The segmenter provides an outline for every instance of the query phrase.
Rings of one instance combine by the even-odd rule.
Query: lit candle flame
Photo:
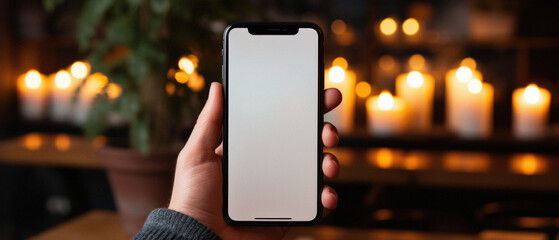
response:
[[[59,89],[64,89],[68,88],[71,84],[71,78],[70,74],[66,71],[65,70],[61,70],[56,73],[54,80],[56,87],[61,88]]]
[[[407,77],[407,84],[414,88],[418,88],[422,86],[424,80],[422,74],[417,71],[413,71],[409,73]]]
[[[385,18],[380,24],[380,29],[383,34],[387,35],[391,35],[395,33],[397,29],[397,25],[394,19],[390,18]]]
[[[469,67],[463,66],[459,68],[458,68],[456,72],[456,77],[459,82],[463,82],[463,83],[467,82],[471,79],[473,75],[472,71]]]
[[[330,80],[331,81],[335,83],[339,83],[343,81],[345,78],[345,72],[343,68],[339,66],[333,66],[329,71],[328,75]]]
[[[473,79],[469,81],[467,87],[470,93],[476,94],[480,93],[483,87],[483,86],[482,82],[478,79]]]
[[[406,20],[402,25],[403,32],[407,35],[411,35],[409,36],[416,34],[419,30],[419,24],[417,20],[413,18],[410,18]]]
[[[42,78],[39,72],[35,70],[31,70],[26,73],[24,81],[25,81],[25,85],[31,89],[37,89],[41,86],[42,82]]]
[[[534,84],[530,84],[525,88],[524,93],[524,97],[527,102],[532,104],[537,103],[540,98],[540,92],[538,87]]]
[[[182,57],[179,61],[178,64],[179,68],[184,71],[188,74],[192,74],[194,70],[194,64],[190,59],[186,57]]]
[[[394,101],[392,95],[387,91],[382,91],[378,98],[378,105],[381,110],[387,110],[391,109],[394,105]]]
[[[85,78],[89,73],[89,67],[87,63],[79,61],[77,61],[71,65],[70,70],[71,75],[76,78],[81,79]]]

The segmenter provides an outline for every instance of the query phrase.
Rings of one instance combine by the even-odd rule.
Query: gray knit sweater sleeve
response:
[[[141,230],[132,238],[135,240],[161,240],[166,239],[170,240],[197,239],[219,239],[219,237],[209,228],[197,220],[186,215],[169,209],[160,208],[152,211],[148,217]]]

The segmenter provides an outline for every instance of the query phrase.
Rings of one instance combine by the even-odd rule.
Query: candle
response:
[[[431,128],[432,120],[434,89],[434,79],[432,75],[426,74],[422,74],[417,71],[413,71],[407,74],[400,74],[396,79],[396,94],[404,100],[409,108],[410,125],[410,129],[417,132],[426,132]]]
[[[457,124],[454,130],[458,136],[465,138],[480,138],[489,136],[492,130],[493,97],[494,93],[493,86],[487,83],[482,83],[479,79],[475,78],[468,81],[467,86],[467,90],[462,94],[465,99],[459,102],[454,106],[460,110],[457,115]]]
[[[368,123],[368,128],[370,133],[377,136],[390,136],[402,133],[407,129],[407,107],[405,102],[401,98],[393,97],[388,91],[384,91],[378,96],[374,96],[369,98],[366,103]]]
[[[71,102],[74,91],[71,74],[64,70],[62,70],[55,73],[52,89],[50,111],[50,116],[53,121],[58,122],[67,120],[71,110]]]
[[[34,70],[30,70],[25,74],[20,76],[17,81],[19,96],[21,113],[23,118],[27,120],[38,120],[42,118],[44,114],[45,108],[46,88],[44,78],[38,71]]]
[[[465,59],[461,64],[469,64],[461,66],[457,69],[452,69],[446,73],[446,79],[446,119],[448,128],[453,131],[459,127],[460,118],[461,112],[460,106],[466,105],[468,101],[467,88],[467,82],[473,78],[479,79],[481,81],[483,80],[482,75],[478,70],[472,70],[475,66],[475,62],[472,68],[471,62]]]
[[[531,84],[524,88],[520,88],[515,90],[512,97],[513,105],[513,132],[516,137],[522,139],[531,139],[543,137],[546,134],[549,111],[551,97],[549,91],[545,89],[537,87],[535,84]]]
[[[108,80],[106,76],[100,73],[95,73],[87,77],[85,84],[83,84],[78,95],[78,100],[73,113],[73,119],[74,123],[80,125],[85,123],[87,116],[92,104],[94,99],[101,91],[105,86],[107,84]]]
[[[325,115],[323,120],[334,124],[337,128],[339,133],[345,135],[351,133],[354,127],[355,96],[356,77],[354,71],[346,71],[343,67],[347,68],[347,62],[342,57],[334,61],[334,66],[325,72],[325,88],[337,88],[342,94],[343,98],[339,106]]]

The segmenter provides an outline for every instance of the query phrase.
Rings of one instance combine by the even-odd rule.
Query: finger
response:
[[[324,175],[330,178],[334,178],[338,176],[339,174],[339,163],[335,155],[334,155],[330,153],[325,153],[323,158],[322,167],[322,168]]]
[[[324,89],[324,113],[326,113],[330,111],[340,104],[342,100],[342,95],[341,93],[338,89],[334,88]]]
[[[322,192],[321,196],[321,200],[324,207],[328,209],[335,209],[337,206],[338,197],[336,192],[330,187],[326,185],[325,185]]]
[[[215,82],[211,84],[208,99],[198,118],[193,130],[185,147],[187,149],[198,149],[206,151],[211,150],[213,152],[221,134],[222,122],[222,84]]]
[[[223,142],[221,142],[221,143],[215,150],[215,154],[221,156],[223,156]]]
[[[328,122],[324,122],[323,127],[322,136],[322,140],[325,147],[330,148],[336,147],[339,141],[339,136],[337,130],[335,126]]]

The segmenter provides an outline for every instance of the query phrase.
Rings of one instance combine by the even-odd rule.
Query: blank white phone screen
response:
[[[318,118],[318,84],[319,42],[318,33],[313,28],[302,28],[294,35],[252,35],[247,28],[235,28],[229,31],[228,42],[228,181],[228,214],[231,219],[237,221],[311,221],[317,216]]]

